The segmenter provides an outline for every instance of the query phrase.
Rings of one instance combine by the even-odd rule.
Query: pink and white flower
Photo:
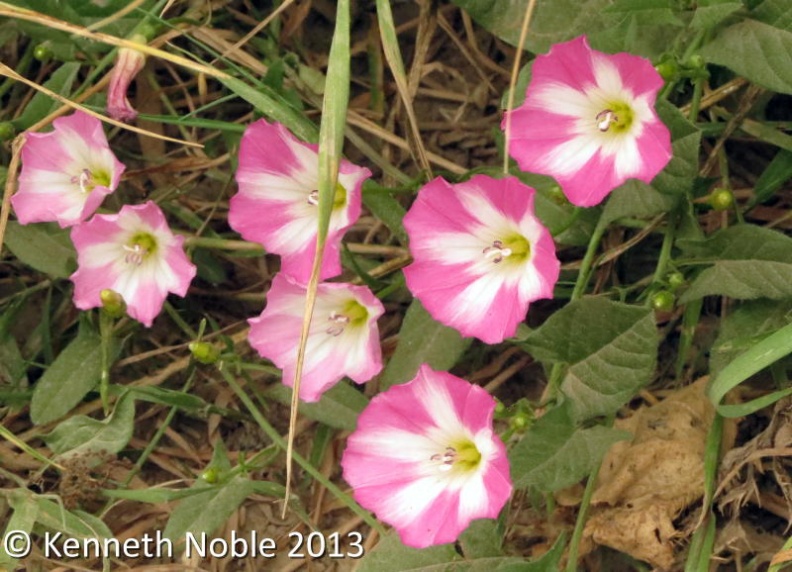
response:
[[[523,104],[512,112],[508,151],[516,160],[522,170],[554,177],[572,204],[580,206],[597,205],[615,188],[631,177],[648,183],[665,167],[672,155],[669,131],[655,113],[654,104],[663,80],[647,59],[626,53],[607,54],[590,49],[585,36],[567,42],[554,45],[548,54],[538,56],[533,64],[532,75]]]
[[[318,228],[318,147],[298,140],[282,125],[261,119],[250,125],[242,138],[239,155],[239,165],[236,175],[239,191],[230,201],[229,224],[247,240],[260,243],[270,252],[282,255],[281,271],[302,283],[308,283],[316,250],[316,240]],[[341,274],[339,247],[341,236],[359,217],[361,209],[361,185],[372,175],[370,171],[343,160],[340,166],[320,278],[325,279]]]
[[[384,307],[367,287],[340,283],[319,283],[305,354],[299,397],[308,402],[317,401],[324,392],[346,376],[358,383],[367,382],[382,369],[382,363],[377,320],[384,312]],[[283,371],[283,384],[293,387],[298,344],[302,328],[307,288],[280,272],[275,277],[267,294],[267,306],[259,317],[250,319],[249,341],[262,357],[269,359]]]
[[[131,105],[127,96],[128,90],[132,81],[143,68],[145,64],[145,55],[138,50],[123,47],[118,50],[116,60],[111,74],[107,97],[107,113],[114,119],[119,121],[130,122],[136,118],[138,113]],[[145,44],[146,38],[139,34],[134,36],[129,40]]]
[[[492,419],[496,401],[481,388],[446,372],[438,372],[423,364],[416,378],[406,384],[394,386],[373,398],[358,420],[357,428],[350,436],[341,462],[344,479],[353,487],[355,499],[364,507],[374,512],[379,519],[395,527],[405,545],[420,548],[455,541],[473,519],[495,518],[509,498],[512,488],[505,446],[493,430]]]
[[[19,178],[19,188],[11,200],[20,224],[55,221],[63,228],[77,224],[93,214],[105,197],[117,187],[125,167],[111,151],[100,120],[78,110],[72,115],[55,119],[53,123],[54,130],[46,133],[28,133],[21,153],[22,169]]]
[[[477,175],[465,182],[453,185],[438,177],[424,186],[404,219],[414,262],[404,270],[407,286],[436,320],[458,330],[465,336],[474,336],[488,343],[497,343],[514,334],[518,325],[524,319],[531,301],[551,297],[560,269],[552,238],[534,214],[534,190],[513,177],[496,179],[483,175]]]
[[[149,327],[159,313],[169,292],[184,297],[197,269],[188,259],[182,247],[184,238],[172,233],[160,208],[152,200],[142,205],[125,205],[116,215],[96,215],[89,221],[74,227],[70,233],[78,255],[78,270],[70,277],[75,286],[74,295],[75,306],[83,310],[102,306],[102,290],[111,290],[119,294],[126,304],[128,315]]]

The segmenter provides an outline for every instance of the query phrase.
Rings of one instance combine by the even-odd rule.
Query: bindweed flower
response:
[[[394,386],[373,398],[359,417],[356,430],[350,435],[341,463],[344,479],[353,487],[355,499],[364,507],[374,512],[379,519],[395,527],[405,545],[420,548],[455,541],[473,519],[496,518],[512,492],[505,446],[493,431],[492,420],[496,401],[482,389],[446,372],[438,372],[423,364],[416,378],[406,384]]]
[[[239,165],[236,175],[239,191],[230,201],[229,224],[247,240],[260,243],[270,252],[281,255],[281,271],[302,283],[308,283],[315,254],[318,225],[318,161],[317,146],[298,141],[283,125],[261,119],[250,125],[242,138],[239,155]],[[328,279],[341,273],[339,246],[342,235],[359,217],[361,208],[361,187],[364,180],[371,176],[370,171],[341,160],[320,279]]]
[[[145,55],[138,50],[123,47],[118,50],[116,60],[111,74],[107,97],[107,114],[118,121],[131,122],[136,118],[138,113],[131,105],[127,96],[129,87],[132,81],[145,65]],[[146,38],[142,35],[135,35],[129,40],[140,43],[146,43]]]
[[[584,36],[567,42],[554,45],[547,55],[538,56],[533,64],[532,75],[523,104],[512,112],[508,152],[517,162],[522,170],[554,177],[572,204],[579,206],[597,205],[615,188],[631,177],[648,183],[662,170],[671,158],[670,134],[653,109],[657,94],[664,82],[649,61],[641,57],[623,53],[609,55],[591,49]]]
[[[125,205],[116,215],[98,215],[72,229],[71,237],[78,253],[78,270],[70,277],[75,286],[74,301],[76,306],[83,310],[102,306],[102,291],[108,289],[120,295],[127,306],[127,314],[149,327],[158,315],[169,292],[185,297],[191,280],[195,277],[196,268],[188,259],[182,248],[184,238],[173,235],[160,208],[153,201],[141,205]]]
[[[404,219],[414,262],[404,270],[407,286],[436,320],[458,330],[465,336],[474,336],[488,343],[497,343],[514,334],[519,323],[524,319],[531,301],[551,297],[560,269],[552,238],[534,214],[534,190],[513,177],[498,179],[478,174],[466,182],[453,185],[438,177],[424,186]]]
[[[111,151],[100,120],[79,111],[71,115],[53,120],[54,131],[44,133],[28,133],[21,153],[22,169],[19,178],[19,190],[11,199],[18,220],[21,224],[55,221],[63,228],[77,224],[93,214],[105,197],[116,188],[125,167]]]
[[[381,370],[382,364],[377,320],[384,312],[384,307],[367,287],[338,283],[319,283],[305,354],[299,397],[308,402],[317,401],[324,392],[346,376],[358,383],[367,382]],[[307,288],[280,272],[274,279],[267,295],[267,306],[259,317],[250,319],[249,341],[262,357],[269,359],[283,371],[283,383],[293,387],[298,344],[302,327]]]

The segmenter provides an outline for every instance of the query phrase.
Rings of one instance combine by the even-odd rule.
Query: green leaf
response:
[[[32,398],[30,413],[32,422],[37,425],[44,424],[62,417],[78,404],[89,391],[95,387],[101,377],[101,341],[99,336],[87,327],[82,327],[76,338],[64,349],[36,383]]]
[[[792,177],[792,151],[782,149],[778,152],[770,163],[761,174],[754,187],[754,196],[749,203],[752,205],[764,202],[773,196],[776,191],[780,189],[782,185]]]
[[[645,307],[623,304],[600,298],[584,298],[569,304],[554,314],[539,328],[530,332],[523,343],[534,357],[543,361],[570,363],[560,389],[571,401],[572,418],[578,420],[613,413],[650,380],[655,368],[658,339],[653,312]]]
[[[403,218],[406,212],[404,208],[393,196],[388,193],[380,192],[367,192],[366,185],[369,181],[365,181],[364,185],[362,198],[365,205],[374,216],[387,226],[401,244],[408,245],[408,237],[403,225]]]
[[[497,520],[491,519],[481,519],[473,521],[470,525],[460,536],[458,541],[466,559],[487,558],[502,556],[503,554],[502,546],[505,532]]]
[[[670,24],[676,26],[684,26],[684,23],[674,14],[672,0],[615,0],[612,4],[604,9],[602,13],[609,14],[617,14],[623,16],[630,16],[635,17],[637,22],[644,25],[650,25],[655,26],[661,24]]]
[[[738,225],[721,231],[706,240],[698,242],[682,241],[678,243],[693,261],[713,262],[712,266],[700,273],[680,299],[682,303],[709,295],[723,295],[741,299],[751,299],[763,297],[778,299],[792,296],[792,239],[779,232],[751,225]]]
[[[709,62],[727,67],[752,82],[777,92],[792,94],[792,67],[789,63],[792,58],[792,33],[755,20],[744,20],[725,29],[701,50],[701,55],[706,58]]]
[[[199,493],[192,497],[182,500],[170,516],[163,534],[177,545],[183,543],[188,532],[197,535],[204,533],[210,534],[224,523],[237,509],[241,504],[254,490],[252,483],[248,478],[241,476],[236,476],[227,482],[219,485],[211,485],[199,480],[191,489],[200,489]]]
[[[0,385],[15,387],[27,385],[26,367],[26,363],[20,352],[15,338],[6,332],[0,330]]]
[[[536,53],[546,53],[552,44],[568,40],[587,32],[604,28],[605,16],[602,11],[610,4],[610,0],[554,0],[537,2],[525,47],[529,51]],[[528,0],[453,0],[456,5],[465,10],[483,27],[501,39],[513,45],[517,45]]]
[[[621,218],[630,217],[645,219],[653,217],[661,213],[671,211],[677,202],[677,197],[661,193],[652,187],[636,179],[631,179],[614,190],[609,197],[602,215],[602,224],[608,224]]]
[[[128,443],[133,433],[135,409],[134,399],[127,393],[119,399],[111,416],[101,421],[82,415],[72,417],[62,422],[50,433],[43,438],[53,452],[57,454],[59,459],[67,459],[77,457],[89,457],[96,454],[114,454],[122,450]]]
[[[48,529],[63,532],[65,536],[81,538],[112,538],[113,534],[107,526],[97,518],[80,511],[70,511],[65,509],[61,503],[51,500],[44,495],[39,495],[24,489],[12,489],[2,493],[14,511],[35,510],[36,523]],[[35,505],[35,509],[31,509],[31,505]]]
[[[510,453],[511,472],[515,487],[522,488],[533,487],[543,492],[552,492],[570,486],[589,474],[600,461],[613,443],[632,437],[629,433],[611,428],[597,426],[586,429],[577,428],[573,420],[571,408],[566,403],[548,412],[535,423]]]
[[[436,322],[416,298],[407,310],[400,332],[398,346],[379,379],[380,389],[385,390],[393,385],[406,382],[414,378],[421,364],[425,363],[437,370],[447,370],[451,368],[470,344],[471,340],[463,337],[455,330]]]
[[[68,278],[76,269],[76,252],[73,246],[67,229],[60,229],[55,223],[28,225],[24,226],[14,221],[9,221],[5,236],[5,244],[9,249],[20,261],[37,270],[56,278]]]
[[[184,411],[189,411],[194,412],[205,411],[212,406],[199,396],[176,390],[172,390],[155,386],[145,386],[143,387],[133,387],[128,390],[136,399],[149,402],[178,408]],[[123,391],[128,391],[125,387]]]
[[[59,107],[61,104],[42,92],[37,92],[26,107],[23,113],[12,122],[15,128],[19,131],[27,129]],[[43,85],[50,90],[58,94],[68,97],[71,92],[74,81],[81,66],[81,63],[71,62],[60,66]],[[40,11],[40,8],[33,8]]]
[[[701,132],[681,114],[677,108],[666,101],[662,100],[657,103],[656,108],[658,115],[665,125],[669,128],[671,135],[673,156],[667,166],[652,180],[652,186],[660,192],[670,194],[683,194],[690,190],[694,180],[698,175]]]
[[[774,392],[749,402],[736,405],[726,405],[721,403],[725,395],[732,389],[766,367],[792,353],[792,324],[788,324],[754,345],[731,362],[719,373],[708,389],[708,395],[715,406],[719,414],[725,417],[739,417],[747,415],[767,406],[792,393],[792,388]]]
[[[712,346],[710,353],[710,375],[714,377],[739,355],[752,347],[771,333],[792,322],[792,300],[775,301],[764,299],[745,301],[735,306],[720,323],[718,336]]]
[[[441,545],[423,549],[416,549],[404,546],[395,532],[383,537],[374,548],[360,561],[359,572],[397,572],[424,571],[433,570],[438,571],[451,569],[447,566],[436,566],[449,563],[460,558],[452,544]]]
[[[358,415],[367,406],[368,400],[364,394],[354,388],[348,383],[342,381],[323,394],[320,400],[314,403],[300,403],[300,413],[305,416],[337,429],[348,430],[354,430],[356,426]],[[266,391],[265,396],[285,404],[291,404],[292,388],[279,384]]]
[[[792,32],[792,5],[786,0],[766,0],[760,4],[751,12],[751,16],[757,20],[781,29]]]
[[[738,11],[744,6],[739,2],[720,2],[709,5],[698,5],[690,25],[693,29],[710,29],[715,27],[732,14]]]

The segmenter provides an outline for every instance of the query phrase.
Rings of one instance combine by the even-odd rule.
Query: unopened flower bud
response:
[[[119,318],[125,315],[127,307],[123,297],[118,293],[110,289],[105,289],[100,292],[100,298],[103,311],[109,316],[113,318]]]
[[[43,42],[35,47],[33,52],[33,56],[36,60],[41,62],[45,62],[51,59],[53,55],[52,50],[48,42]]]
[[[675,290],[679,288],[685,284],[685,276],[680,272],[676,271],[671,273],[668,277],[668,284],[671,290]]]
[[[220,354],[220,349],[217,347],[207,342],[191,342],[188,346],[194,358],[199,362],[205,364],[213,364],[218,361]]]
[[[675,298],[674,294],[666,290],[661,290],[652,295],[651,302],[653,308],[657,311],[667,312],[673,310],[675,303]]]
[[[666,60],[656,65],[655,69],[665,81],[672,81],[678,79],[679,75],[679,66],[672,60]]]
[[[11,139],[15,136],[16,132],[14,125],[10,122],[0,122],[0,141],[6,141]]]
[[[137,117],[137,112],[131,105],[127,96],[128,89],[132,81],[145,65],[145,57],[143,53],[134,49],[123,47],[118,50],[115,66],[112,71],[107,98],[107,113],[113,118],[120,121],[131,122]],[[129,39],[134,42],[143,44],[147,40],[141,35],[136,35]]]
[[[734,196],[730,189],[723,188],[716,188],[711,193],[708,200],[709,204],[717,211],[724,211],[733,207],[734,203]]]
[[[205,470],[200,476],[203,481],[209,484],[217,484],[219,477],[219,472],[215,467],[210,467]]]

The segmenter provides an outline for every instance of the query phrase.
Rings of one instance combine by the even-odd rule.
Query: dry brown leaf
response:
[[[634,439],[614,444],[604,458],[592,502],[592,513],[584,533],[588,541],[585,546],[592,548],[594,544],[605,545],[661,568],[670,568],[674,559],[672,539],[679,534],[672,522],[683,509],[704,495],[704,453],[707,434],[714,417],[714,409],[704,393],[706,378],[676,392],[660,403],[639,410],[630,418],[615,421],[614,427],[632,432]]]

